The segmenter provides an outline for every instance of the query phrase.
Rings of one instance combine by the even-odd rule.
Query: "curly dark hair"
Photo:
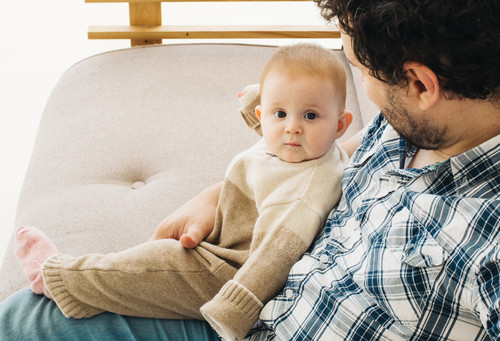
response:
[[[321,9],[322,16],[329,22],[337,18],[340,29],[352,38],[353,50],[360,63],[368,68],[373,77],[393,85],[406,85],[406,79],[403,64],[407,62],[419,62],[429,67],[438,75],[442,88],[449,97],[477,99],[499,98],[500,66],[500,0],[314,0]]]

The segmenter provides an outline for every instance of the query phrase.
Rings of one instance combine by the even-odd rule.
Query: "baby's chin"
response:
[[[276,149],[271,148],[271,153],[282,161],[292,163],[298,163],[318,159],[325,155],[329,150],[315,150],[314,153],[311,149],[307,150],[301,145],[296,146],[288,146],[284,148],[274,148]]]
[[[319,158],[322,156],[313,157],[299,156],[279,155],[275,155],[282,161],[292,163],[299,163],[314,160]]]

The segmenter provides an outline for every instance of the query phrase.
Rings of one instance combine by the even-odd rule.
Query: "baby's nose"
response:
[[[298,134],[302,132],[302,125],[298,120],[294,119],[290,119],[286,126],[286,132],[290,134]]]

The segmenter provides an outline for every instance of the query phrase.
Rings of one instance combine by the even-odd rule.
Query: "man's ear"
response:
[[[353,116],[351,112],[346,110],[342,112],[340,116],[338,121],[337,128],[336,138],[340,138],[345,132],[352,122],[353,118]]]
[[[409,96],[416,96],[413,98],[417,99],[419,108],[423,111],[429,110],[440,98],[441,92],[439,81],[437,76],[430,68],[420,63],[408,62],[403,65],[403,69],[404,69],[409,82]]]
[[[256,115],[259,119],[260,121],[261,119],[261,105],[258,105],[255,107],[255,111]]]

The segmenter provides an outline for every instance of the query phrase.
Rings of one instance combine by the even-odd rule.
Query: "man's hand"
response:
[[[163,220],[156,229],[151,239],[153,240],[160,239],[166,239],[171,238],[179,240],[182,246],[186,248],[195,248],[204,238],[210,234],[214,227],[216,209],[220,193],[222,186],[222,182],[208,187],[191,199]]]

